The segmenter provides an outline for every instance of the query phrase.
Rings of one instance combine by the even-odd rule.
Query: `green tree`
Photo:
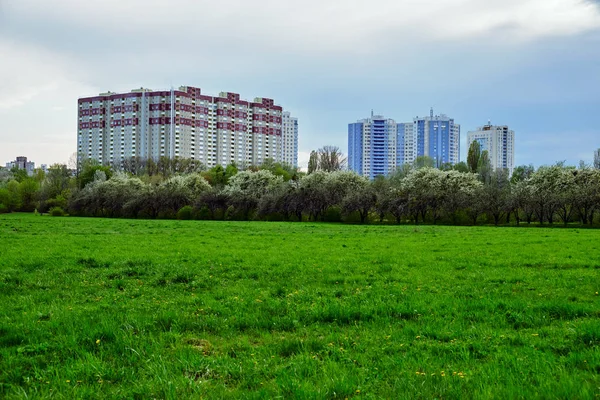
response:
[[[467,165],[470,172],[477,172],[478,170],[481,153],[481,147],[479,141],[473,141],[470,146],[468,151],[467,160]]]
[[[310,154],[308,165],[308,174],[315,172],[319,169],[319,159],[318,154],[317,152],[313,150]]]
[[[96,172],[101,171],[105,173],[106,179],[110,179],[112,177],[113,173],[109,166],[101,165],[97,161],[93,160],[84,160],[80,165],[79,172],[77,178],[77,184],[78,188],[82,189],[92,182],[93,182],[96,176]]]
[[[62,164],[54,164],[49,167],[42,185],[43,198],[48,199],[54,198],[70,187],[71,179],[71,174],[66,165]]]
[[[418,156],[415,160],[413,164],[413,165],[415,169],[428,168],[435,168],[435,164],[434,159],[428,156]]]
[[[345,214],[348,215],[356,211],[359,213],[361,223],[365,223],[366,220],[370,211],[375,205],[377,201],[377,197],[373,188],[367,185],[356,190],[349,192],[344,198],[341,203],[341,207]]]
[[[477,171],[479,174],[480,180],[485,183],[489,183],[492,175],[493,169],[489,158],[489,154],[487,150],[484,150],[481,154],[478,165]]]
[[[452,169],[459,172],[463,173],[467,173],[470,172],[469,167],[464,161],[461,161],[453,166]]]
[[[12,180],[5,183],[4,187],[0,187],[0,203],[5,211],[10,212],[15,211],[20,208],[20,198],[18,188],[19,190],[19,184],[16,180]]]
[[[243,171],[237,174],[230,179],[228,185],[224,188],[224,193],[229,196],[230,202],[237,210],[241,211],[246,219],[249,219],[251,211],[256,208],[261,197],[274,189],[283,182],[282,177],[273,175],[270,171],[265,170],[261,170],[256,172],[247,171]]]
[[[508,177],[508,171],[498,170],[489,174],[489,177],[483,186],[483,189],[480,194],[483,205],[483,210],[493,217],[495,225],[498,225],[502,217],[510,208],[509,202],[511,186]],[[483,154],[481,159],[484,159]]]
[[[519,182],[524,181],[532,176],[535,171],[535,167],[531,164],[529,165],[524,165],[518,166],[514,168],[513,173],[511,177],[511,183],[515,184]]]
[[[21,169],[16,166],[15,166],[9,171],[12,173],[13,177],[17,182],[21,182],[28,178],[28,175],[26,170],[25,169]]]
[[[39,194],[40,185],[35,179],[31,178],[27,178],[20,182],[18,187],[18,191],[20,199],[21,210],[29,212],[34,210],[36,208],[36,204]]]

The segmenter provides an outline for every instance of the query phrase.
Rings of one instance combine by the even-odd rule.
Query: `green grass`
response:
[[[0,216],[0,397],[13,398],[353,398],[410,398],[587,399],[600,397],[600,241],[600,230],[531,228],[372,226],[299,223],[156,221],[67,218],[14,214]]]

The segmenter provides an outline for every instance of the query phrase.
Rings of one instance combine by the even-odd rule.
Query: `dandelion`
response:
[[[96,342],[96,344],[100,344],[101,340],[99,339],[97,339]]]
[[[356,393],[359,394],[360,392],[360,390],[356,390]]]

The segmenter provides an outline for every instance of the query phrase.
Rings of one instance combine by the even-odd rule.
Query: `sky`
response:
[[[347,124],[376,113],[403,123],[429,114],[430,106],[461,124],[461,160],[465,160],[467,132],[487,123],[510,126],[516,133],[515,165],[592,162],[594,148],[600,148],[600,127],[597,120],[600,109],[600,0],[230,0],[226,1],[185,0],[0,0],[0,166],[22,154],[38,164],[68,163],[76,149],[77,99],[107,91],[124,92],[143,86],[157,90],[184,85],[200,87],[205,94],[216,95],[222,91],[239,92],[242,98],[269,97],[299,118],[299,164],[306,165],[310,151],[326,145],[337,145],[347,155]]]

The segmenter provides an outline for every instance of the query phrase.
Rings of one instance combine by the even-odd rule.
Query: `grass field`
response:
[[[578,229],[405,226],[373,226],[297,223],[164,221],[59,218],[16,214],[0,216],[0,397],[11,398],[347,398],[499,398],[588,399],[600,397],[600,231]]]

